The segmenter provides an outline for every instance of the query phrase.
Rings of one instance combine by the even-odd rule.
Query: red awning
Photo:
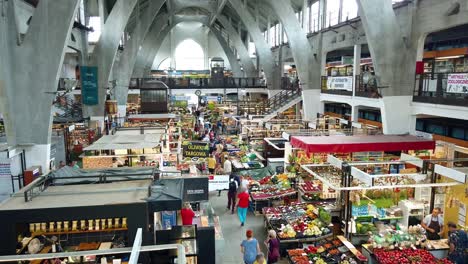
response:
[[[419,150],[431,150],[435,149],[435,141],[408,135],[403,136],[387,135],[376,135],[370,136],[364,135],[362,136],[292,136],[290,141],[293,147],[303,149],[309,153],[347,153],[358,152],[381,151],[396,151]]]

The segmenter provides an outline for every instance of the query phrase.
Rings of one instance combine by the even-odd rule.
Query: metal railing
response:
[[[354,95],[359,97],[374,98],[381,98],[382,96],[378,88],[370,85],[365,84],[362,80],[362,75],[358,75],[353,78],[353,85],[355,90]],[[327,83],[328,79],[334,76],[321,76],[321,93],[340,95],[351,96],[353,95],[353,91],[346,90],[342,89],[329,89]],[[337,76],[340,77],[350,77],[348,76]]]
[[[142,240],[142,229],[139,228],[136,234],[133,246],[124,248],[117,248],[102,250],[93,250],[70,252],[39,254],[17,255],[0,256],[0,263],[9,263],[38,260],[52,260],[71,257],[97,256],[101,256],[123,254],[129,254],[130,252],[129,264],[137,264],[140,252],[151,252],[165,250],[177,250],[177,264],[185,264],[186,262],[185,247],[181,244],[151,245],[153,246],[141,246]]]
[[[164,83],[171,89],[199,89],[232,88],[267,88],[267,86],[264,79],[258,77],[244,78],[234,78],[230,77],[218,78],[169,78],[164,77],[160,78],[132,78],[129,85],[129,89],[140,89],[143,83],[149,80],[155,80],[160,81]]]
[[[413,101],[417,102],[439,104],[447,105],[462,106],[468,107],[468,92],[464,93],[460,93],[450,92],[447,89],[447,82],[449,73],[441,73],[435,74],[429,73],[427,74],[422,74],[416,75],[415,80],[415,85],[413,95]],[[468,87],[464,88],[468,90]]]
[[[266,110],[265,114],[269,114],[272,113],[289,102],[301,96],[301,90],[299,89],[295,89],[293,90],[284,90],[265,101]]]

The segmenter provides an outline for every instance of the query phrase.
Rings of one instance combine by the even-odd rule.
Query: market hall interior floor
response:
[[[237,214],[231,214],[231,210],[227,210],[227,192],[223,191],[220,197],[217,196],[217,192],[211,192],[209,197],[211,205],[214,209],[219,218],[222,229],[223,240],[216,240],[216,264],[235,264],[244,263],[242,255],[240,251],[240,244],[243,239],[245,239],[245,232],[249,229],[253,230],[254,236],[260,243],[260,247],[265,255],[267,250],[263,242],[266,238],[267,234],[264,224],[264,220],[263,216],[255,216],[250,210],[247,215],[247,219],[244,227],[241,227]],[[288,263],[286,259],[281,259],[278,264]]]

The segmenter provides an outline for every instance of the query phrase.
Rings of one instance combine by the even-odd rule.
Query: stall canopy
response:
[[[47,174],[50,180],[52,185],[86,184],[87,183],[97,183],[105,179],[106,182],[125,181],[131,180],[152,178],[154,172],[154,168],[120,168],[98,169],[87,170],[85,169],[78,169],[70,166],[66,166]]]
[[[156,212],[170,210],[180,210],[182,207],[183,192],[184,184],[184,179],[162,179],[157,181],[151,186],[150,191],[150,195],[147,199],[148,207],[151,212]]]
[[[358,152],[381,151],[395,151],[418,150],[427,150],[435,148],[435,141],[408,135],[399,136],[397,135],[375,135],[371,136],[364,135],[360,136],[295,136],[291,137],[291,144],[293,147],[303,149],[309,153],[343,153]]]
[[[170,119],[174,119],[178,117],[178,115],[170,113],[165,113],[167,114],[143,114],[129,115],[128,119],[131,120],[137,120],[146,121],[155,120]]]
[[[84,149],[85,151],[100,150],[105,150],[128,149],[137,149],[152,148],[156,147],[160,145],[160,134],[146,134],[144,135],[107,135],[102,137],[93,144],[89,146]]]

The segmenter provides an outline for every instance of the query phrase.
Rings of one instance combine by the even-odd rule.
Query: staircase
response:
[[[60,123],[67,122],[75,122],[83,120],[82,110],[82,106],[81,102],[77,101],[70,97],[65,94],[61,95],[57,95],[54,105],[57,110],[54,117],[54,122],[58,122]]]
[[[263,121],[266,122],[276,117],[278,113],[281,113],[285,111],[289,108],[302,101],[301,91],[298,88],[293,90],[284,90],[277,94],[272,97],[270,97],[266,103],[265,111]]]

